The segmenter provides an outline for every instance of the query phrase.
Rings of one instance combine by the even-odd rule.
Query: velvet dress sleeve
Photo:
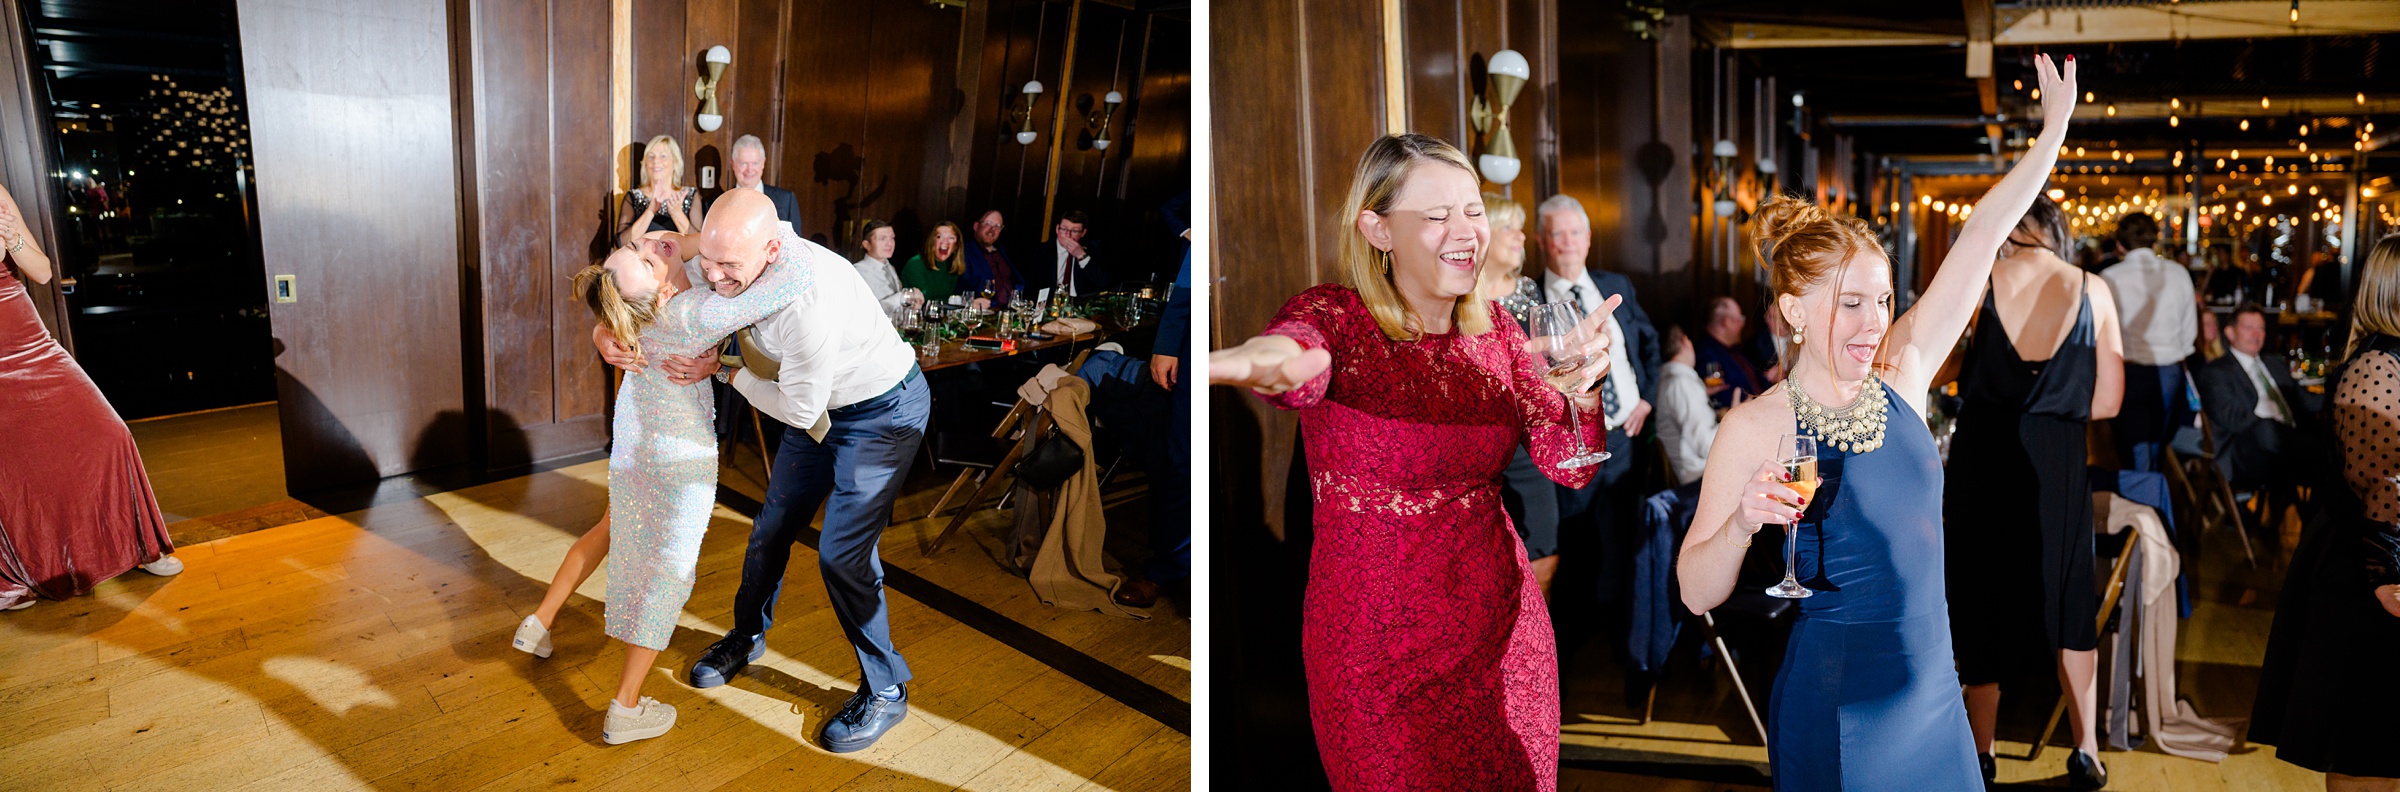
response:
[[[1537,467],[1553,482],[1576,489],[1589,484],[1599,468],[1596,464],[1568,470],[1557,465],[1575,454],[1578,438],[1569,432],[1566,412],[1571,402],[1541,377],[1546,368],[1526,346],[1528,338],[1513,321],[1495,321],[1492,333],[1508,366],[1509,389],[1517,407],[1525,445]],[[1581,447],[1594,451],[1605,450],[1604,418],[1596,412],[1580,417]],[[1507,315],[1496,303],[1492,308],[1495,317]]]
[[[2353,363],[2342,379],[2334,398],[2335,427],[2341,444],[2345,480],[2363,504],[2369,527],[2359,539],[2371,587],[2400,583],[2400,487],[2392,478],[2400,473],[2400,394],[2400,362],[2388,354],[2369,352]]]

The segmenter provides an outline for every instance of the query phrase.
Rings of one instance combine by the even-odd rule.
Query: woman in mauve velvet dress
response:
[[[129,429],[83,370],[47,332],[20,278],[46,284],[52,276],[51,262],[34,241],[12,196],[0,187],[0,272],[0,394],[6,395],[0,414],[0,433],[12,446],[0,456],[0,610],[32,606],[36,598],[64,599],[90,591],[95,584],[139,567],[167,576],[182,571]]]
[[[1303,651],[1315,737],[1335,789],[1553,789],[1556,783],[1559,723],[1554,639],[1540,591],[1501,503],[1502,474],[1520,443],[1552,479],[1573,487],[1589,482],[1591,468],[1559,469],[1577,447],[1566,423],[1569,400],[1548,384],[1521,328],[1474,292],[1490,235],[1474,173],[1455,147],[1414,134],[1379,138],[1362,157],[1349,197],[1340,262],[1347,285],[1318,285],[1291,299],[1263,335],[1211,356],[1212,382],[1253,387],[1279,408],[1300,410],[1317,520],[1304,613]],[[1603,442],[1598,396],[1586,391],[1606,371],[1606,336],[1596,330],[1601,312],[1581,328],[1591,365],[1573,374],[1574,408],[1583,411],[1582,442],[1595,449]]]

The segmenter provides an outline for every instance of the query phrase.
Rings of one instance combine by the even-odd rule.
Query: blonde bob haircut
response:
[[[621,292],[604,260],[581,269],[573,276],[572,289],[586,304],[621,345],[632,351],[638,358],[641,354],[639,339],[642,330],[655,322],[659,312],[659,302],[654,294],[629,297]]]
[[[660,135],[652,138],[645,144],[643,157],[646,161],[651,151],[663,149],[672,161],[667,189],[680,189],[680,180],[685,176],[685,161],[679,145],[673,137],[666,135]],[[648,186],[641,183],[648,170],[644,167],[637,171],[637,186]]]
[[[1455,147],[1432,137],[1412,133],[1380,137],[1361,155],[1345,205],[1337,261],[1345,282],[1359,294],[1384,335],[1395,341],[1416,341],[1423,328],[1412,317],[1394,282],[1389,253],[1375,248],[1357,227],[1360,212],[1389,213],[1396,195],[1410,174],[1419,166],[1456,167],[1472,175],[1476,173],[1465,156]],[[1477,336],[1493,328],[1488,302],[1473,290],[1454,301],[1453,323],[1462,335]]]
[[[2354,359],[2370,335],[2400,336],[2400,233],[2383,237],[2371,249],[2361,270],[2353,308],[2353,323],[2345,359]]]

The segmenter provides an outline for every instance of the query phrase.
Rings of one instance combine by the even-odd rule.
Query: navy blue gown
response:
[[[1797,568],[1802,581],[1817,594],[1804,600],[1770,701],[1770,762],[1775,790],[1982,790],[1982,784],[1953,658],[1945,582],[1941,504],[1944,476],[1933,439],[1921,418],[1885,384],[1890,413],[1884,446],[1853,456],[1825,444],[1819,448],[1820,490],[1810,503],[1798,532]]]

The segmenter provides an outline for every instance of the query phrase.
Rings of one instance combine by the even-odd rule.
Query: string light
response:
[[[2170,105],[2172,109],[2180,110],[2181,107],[2180,98],[2171,98]]]
[[[2086,103],[2092,103],[2096,101],[2096,93],[2087,91],[2085,99]]]
[[[2015,90],[2023,90],[2023,84],[2021,79],[2012,80],[2012,85]]]
[[[2239,129],[2242,131],[2248,131],[2250,124],[2246,118],[2239,121]]]
[[[2112,103],[2104,107],[2105,116],[2112,117],[2116,115],[2116,109]]]
[[[2260,103],[2261,109],[2269,109],[2271,105],[2269,97],[2262,96]]]

